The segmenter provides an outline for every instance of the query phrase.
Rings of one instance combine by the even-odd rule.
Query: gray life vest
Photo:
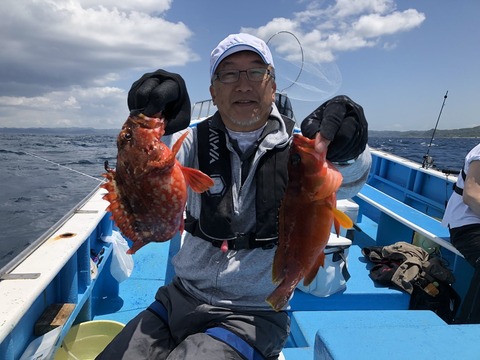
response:
[[[208,191],[201,194],[201,212],[200,219],[194,219],[188,211],[184,229],[196,236],[208,241],[217,247],[221,247],[225,240],[228,242],[228,249],[234,249],[271,248],[278,243],[278,212],[288,180],[287,166],[289,154],[289,146],[269,150],[260,160],[255,174],[256,188],[256,228],[254,232],[246,233],[236,233],[231,229],[232,210],[232,186],[230,157],[226,142],[226,135],[223,131],[210,126],[213,116],[197,125],[197,132],[199,169],[214,179],[219,188],[215,185]],[[288,131],[292,135],[295,123],[291,119],[283,117]]]

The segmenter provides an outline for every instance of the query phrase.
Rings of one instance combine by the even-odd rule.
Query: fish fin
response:
[[[147,244],[141,241],[137,241],[133,242],[132,246],[127,250],[127,254],[133,255],[134,254],[141,248]]]
[[[195,192],[200,193],[204,192],[214,185],[213,181],[210,177],[199,170],[191,168],[185,167],[179,164],[185,179],[187,183]],[[188,132],[184,132],[171,148],[172,154],[174,158],[179,150],[184,140],[188,135]]]
[[[212,179],[207,175],[200,171],[200,170],[182,166],[180,165],[183,174],[186,182],[192,189],[194,191],[198,193],[202,193],[208,190],[214,183]]]
[[[353,227],[353,223],[351,219],[345,213],[340,210],[336,208],[332,208],[333,212],[335,221],[338,222],[343,227],[347,229],[349,229]]]
[[[319,176],[319,180],[318,185],[315,192],[315,198],[320,199],[326,198],[337,191],[342,184],[343,178],[341,174],[338,170],[334,169],[328,168],[323,176]]]
[[[180,149],[181,145],[188,134],[188,132],[186,132],[180,136],[172,147],[171,150],[170,154],[165,158],[158,159],[154,160],[150,160],[147,162],[147,166],[162,168],[170,165],[175,163],[177,154]]]
[[[187,131],[179,137],[171,149],[173,156],[176,156],[184,140],[188,135],[188,131]]]
[[[324,267],[325,254],[323,251],[322,252],[317,259],[315,263],[305,276],[303,282],[303,286],[308,286],[314,279],[317,274],[320,267],[320,266]]]

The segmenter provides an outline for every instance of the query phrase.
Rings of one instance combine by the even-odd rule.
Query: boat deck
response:
[[[321,314],[334,310],[339,311],[360,311],[375,310],[404,311],[408,308],[409,296],[404,292],[391,288],[376,286],[368,275],[370,266],[366,261],[361,253],[361,246],[354,244],[349,249],[348,261],[351,277],[344,292],[323,298],[316,297],[297,290],[291,302],[292,333],[287,343],[284,353],[285,359],[313,358],[313,352],[316,333],[322,321]],[[166,274],[170,271],[170,242],[148,244],[149,251],[139,251],[134,255],[135,267],[128,281],[120,283],[118,297],[103,297],[94,311],[94,320],[113,320],[123,323],[127,322],[151,303],[158,288],[163,285],[168,277]],[[300,357],[303,353],[307,357]],[[176,246],[174,241],[171,246]]]
[[[357,225],[348,257],[348,267],[351,275],[345,291],[325,298],[316,297],[297,290],[291,302],[291,334],[283,351],[286,360],[309,359],[370,359],[375,358],[404,359],[409,356],[418,359],[478,359],[480,352],[480,325],[446,325],[434,312],[409,310],[409,295],[399,290],[376,285],[369,277],[370,265],[361,253],[362,247],[378,245],[382,246],[398,241],[415,242],[418,234],[424,238],[418,246],[439,251],[451,267],[456,277],[454,287],[462,297],[466,292],[473,270],[461,255],[449,244],[446,231],[437,224],[454,181],[438,173],[390,155],[373,152],[374,158],[368,184],[355,199],[359,207]],[[171,280],[174,273],[169,260],[179,247],[178,239],[164,243],[152,243],[134,255],[135,266],[129,279],[119,284],[108,271],[112,260],[112,245],[102,241],[101,237],[111,234],[112,227],[105,201],[101,199],[103,191],[99,189],[85,204],[75,209],[72,216],[49,236],[49,240],[44,243],[12,272],[18,279],[0,282],[2,290],[2,325],[0,329],[0,359],[18,360],[28,345],[41,338],[40,334],[31,331],[37,328],[37,320],[54,305],[74,305],[74,310],[65,319],[58,340],[50,347],[58,348],[72,325],[89,320],[114,320],[124,324],[150,305],[158,288]],[[92,267],[91,251],[104,254]],[[38,280],[21,277],[30,274],[39,274]]]
[[[169,255],[169,242],[163,243],[152,243],[148,245],[150,251],[139,251],[133,255],[135,264],[131,275],[127,281],[120,283],[118,297],[104,297],[95,310],[95,320],[114,320],[125,324],[140,312],[148,307],[155,299],[155,294],[158,288],[165,284],[166,272]]]

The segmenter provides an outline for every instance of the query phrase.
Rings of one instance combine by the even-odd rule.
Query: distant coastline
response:
[[[120,129],[107,129],[85,128],[78,127],[60,128],[14,128],[4,127],[0,129],[0,133],[7,134],[36,134],[63,135],[67,134],[72,135],[100,135],[115,136],[119,133]],[[374,130],[369,130],[369,137],[376,137],[401,138],[431,138],[434,131],[434,129],[429,130],[415,131],[416,130],[404,131]],[[455,137],[466,138],[475,138],[480,137],[480,126],[459,129],[441,130],[437,129],[435,133],[435,138],[451,138]]]
[[[0,133],[7,134],[32,134],[36,135],[40,134],[53,135],[110,135],[114,136],[118,135],[120,129],[107,129],[85,128],[78,127],[58,128],[45,128],[41,127],[33,128],[16,128],[4,127],[0,129]]]
[[[421,131],[416,131],[412,130],[408,131],[389,131],[387,130],[383,131],[369,130],[369,136],[372,137],[407,138],[431,138],[434,132],[434,128],[429,130]],[[435,138],[476,138],[480,137],[480,126],[475,126],[477,127],[456,129],[443,130],[437,129],[435,133]]]

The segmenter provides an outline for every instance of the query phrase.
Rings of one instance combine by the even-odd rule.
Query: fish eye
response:
[[[125,140],[130,141],[132,138],[132,133],[130,131],[126,131],[124,135],[123,136]]]

